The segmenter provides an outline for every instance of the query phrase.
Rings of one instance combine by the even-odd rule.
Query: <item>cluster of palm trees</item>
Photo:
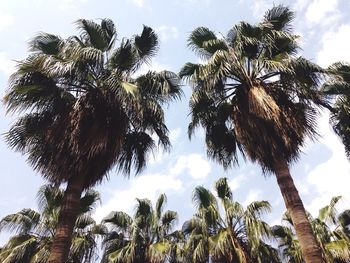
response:
[[[234,200],[233,195],[226,178],[220,178],[215,184],[214,193],[202,186],[194,188],[192,200],[196,209],[192,218],[184,222],[181,229],[173,230],[177,224],[178,215],[176,211],[165,210],[167,199],[165,194],[160,194],[154,206],[149,199],[137,199],[133,217],[122,211],[113,211],[98,224],[91,216],[99,199],[99,193],[93,190],[87,190],[80,199],[77,218],[73,230],[73,236],[67,262],[74,263],[82,262],[121,263],[154,263],[219,262],[223,263],[242,262],[278,263],[282,262],[299,263],[305,262],[302,255],[300,244],[295,234],[295,230],[288,212],[283,215],[282,225],[271,226],[263,220],[264,215],[271,211],[271,205],[266,201],[255,201],[245,206]],[[56,186],[45,185],[37,192],[39,212],[29,209],[24,209],[16,213],[4,217],[0,222],[0,231],[6,230],[14,233],[0,250],[0,261],[6,263],[36,263],[47,262],[58,221],[58,215],[62,205],[64,191]],[[336,206],[341,197],[333,197],[329,205],[320,209],[317,219],[308,214],[308,216],[318,243],[327,262],[342,263],[350,262],[350,209],[338,213]]]
[[[151,71],[142,75],[136,74],[142,65],[149,63],[159,48],[158,37],[150,27],[144,26],[142,32],[129,38],[118,38],[114,23],[109,19],[102,19],[99,23],[82,19],[75,22],[81,34],[65,38],[42,32],[30,41],[30,55],[18,63],[16,72],[11,76],[4,101],[8,111],[19,113],[19,117],[5,137],[11,147],[27,156],[28,162],[50,182],[56,185],[66,184],[50,248],[49,263],[67,262],[75,235],[74,223],[80,215],[77,209],[82,193],[103,180],[113,166],[126,176],[141,172],[146,165],[149,153],[159,145],[168,151],[170,144],[162,107],[173,100],[180,99],[182,94],[180,78],[193,86],[193,91],[190,101],[191,121],[189,125],[190,138],[198,126],[204,127],[208,156],[228,168],[237,163],[239,154],[261,165],[264,174],[274,174],[277,180],[305,262],[326,262],[325,249],[321,247],[289,171],[289,164],[297,158],[306,138],[316,136],[317,114],[321,108],[329,109],[332,115],[331,122],[344,143],[348,154],[350,150],[349,123],[349,99],[350,65],[337,63],[325,69],[298,55],[298,36],[293,33],[292,22],[295,14],[285,6],[276,6],[266,12],[261,22],[254,24],[241,22],[231,28],[226,37],[220,37],[208,28],[202,27],[196,29],[189,35],[188,46],[200,57],[202,64],[186,63],[178,75],[170,71],[156,72]],[[211,210],[199,205],[197,218],[187,226],[201,236],[217,235],[232,239],[233,219],[229,207],[235,206],[228,194],[220,196],[226,215],[220,219],[215,207]],[[267,254],[271,253],[268,243],[254,241],[239,243],[231,242],[230,256],[218,246],[212,260],[220,261],[227,260],[256,261],[259,256],[254,254],[262,246]],[[164,234],[156,231],[162,216],[158,213],[159,221],[146,230],[149,240],[161,240]],[[218,225],[214,223],[205,228],[203,219],[208,216],[212,219],[224,222],[228,232],[218,232]],[[167,244],[158,242],[156,247],[150,247],[142,260],[165,249]],[[135,251],[132,260],[136,260],[140,247],[130,241],[125,251]],[[259,238],[266,235],[263,223],[256,217],[254,224],[262,224],[255,236]],[[201,250],[196,235],[189,234],[195,249]],[[198,262],[208,260],[202,251],[191,255],[196,255]],[[145,233],[135,233],[131,230],[122,235],[146,237]],[[142,216],[140,211],[140,225],[146,224],[150,219]],[[244,211],[242,207],[235,207],[242,212],[242,217],[253,208]],[[255,204],[263,210],[268,208],[265,203]],[[139,201],[140,209],[146,207],[147,201]],[[106,247],[119,246],[111,241],[106,243]],[[243,235],[251,235],[249,224]],[[182,236],[173,236],[174,241]],[[198,189],[200,195],[206,191]]]

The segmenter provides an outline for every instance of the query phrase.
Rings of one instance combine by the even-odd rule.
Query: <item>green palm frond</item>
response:
[[[40,219],[40,214],[35,211],[31,209],[24,209],[19,212],[14,214],[6,215],[0,222],[0,230],[2,231],[4,230],[20,234],[26,234],[33,230],[39,223]]]
[[[153,207],[151,201],[147,199],[136,199],[137,203],[135,207],[135,212],[133,218],[123,212],[112,212],[102,221],[107,227],[108,231],[102,243],[104,248],[102,262],[159,262],[163,262],[171,257],[169,253],[174,253],[175,245],[173,240],[176,235],[171,233],[172,228],[176,222],[177,218],[177,213],[173,211],[167,211],[163,212],[166,196],[163,194],[158,197],[155,207]]]
[[[295,17],[295,13],[290,10],[287,7],[280,5],[276,6],[275,6],[271,9],[270,9],[265,13],[263,21],[263,25],[269,28],[274,30],[290,32],[292,30],[292,26],[291,23]]]
[[[272,231],[267,223],[262,220],[262,216],[271,210],[270,204],[265,201],[256,201],[249,205],[246,209],[240,204],[232,199],[232,192],[227,182],[227,178],[221,178],[215,183],[215,187],[218,197],[220,198],[224,214],[221,216],[221,210],[214,195],[206,188],[199,186],[195,188],[193,196],[193,202],[197,210],[193,218],[185,222],[182,227],[182,231],[187,239],[185,250],[191,257],[193,262],[208,262],[205,260],[211,260],[214,262],[270,262],[262,260],[270,255],[273,262],[279,262],[276,250],[262,241],[265,240],[271,240],[272,235]]]
[[[40,213],[30,209],[24,209],[15,214],[5,216],[0,222],[0,228],[2,231],[6,230],[14,233],[0,251],[0,261],[10,263],[29,263],[43,263],[47,262],[50,252],[50,247],[52,243],[55,230],[58,220],[58,212],[61,206],[63,198],[63,190],[54,185],[43,185],[39,190],[37,194],[37,200]],[[98,247],[97,240],[98,236],[104,236],[106,232],[102,226],[97,225],[89,213],[95,205],[97,198],[90,198],[93,196],[100,196],[94,191],[90,190],[86,192],[81,201],[81,210],[76,221],[73,236],[73,241],[69,257],[69,263],[81,262],[88,263],[93,258],[97,257],[96,251]]]
[[[113,23],[110,19],[104,19],[101,21],[101,25],[96,23],[92,20],[79,19],[75,23],[81,32],[81,38],[85,45],[90,45],[97,49],[103,51],[107,51],[112,47],[111,43],[114,40],[116,32],[115,27]]]
[[[58,55],[62,46],[64,42],[60,37],[52,34],[44,33],[40,33],[32,39],[29,43],[30,49],[31,51],[45,54],[50,55]]]
[[[172,228],[174,227],[177,222],[178,218],[178,216],[177,212],[168,210],[169,211],[164,212],[164,213],[161,218],[161,222],[162,230],[163,231],[166,233],[169,233]]]
[[[153,29],[147,26],[144,26],[141,35],[135,35],[134,38],[135,47],[138,55],[139,60],[143,62],[147,62],[148,63],[153,56],[157,53],[159,47],[158,46],[158,38],[156,34],[153,30]]]
[[[327,244],[326,247],[330,252],[334,258],[342,261],[347,262],[350,260],[350,245],[349,241],[343,240],[339,240],[341,241],[333,241]]]
[[[111,68],[112,69],[116,69],[123,72],[131,72],[137,64],[137,57],[135,53],[132,44],[133,43],[129,40],[123,40],[120,44],[120,46],[114,51],[109,60],[109,64]]]
[[[228,184],[227,179],[228,178],[220,178],[217,182],[216,180],[215,187],[219,198],[224,199],[226,198],[230,200],[232,199],[232,192]]]
[[[118,158],[117,165],[118,169],[125,172],[125,174],[129,174],[131,170],[132,166],[134,166],[136,170],[136,173],[140,173],[145,167],[147,159],[147,154],[153,150],[156,146],[151,136],[144,132],[133,132],[126,135],[124,141],[123,147],[120,154]]]
[[[336,219],[337,211],[335,206],[342,198],[342,196],[336,196],[331,199],[330,204],[320,209],[319,212],[318,218],[322,221],[326,222],[327,223],[336,224],[337,222],[337,217]]]
[[[347,63],[337,62],[330,66],[327,70],[330,76],[327,80],[322,87],[322,91],[329,97],[335,101],[334,106],[329,108],[331,112],[330,122],[335,132],[341,139],[344,145],[347,157],[350,157],[350,134],[349,129],[350,113],[349,108],[350,104],[349,100],[350,82],[350,65]]]
[[[161,217],[161,215],[163,211],[164,207],[165,206],[167,202],[167,198],[166,194],[160,194],[156,202],[155,210],[155,214],[158,221]]]
[[[217,50],[225,50],[228,48],[227,47],[224,42],[220,40],[216,37],[215,33],[208,29],[209,28],[202,27],[196,28],[198,29],[193,30],[188,40],[188,46],[202,58],[206,59],[207,58],[211,57]]]

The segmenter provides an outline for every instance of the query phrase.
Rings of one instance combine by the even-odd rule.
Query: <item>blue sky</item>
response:
[[[296,31],[301,37],[302,55],[325,67],[336,61],[350,61],[350,16],[350,0],[308,0],[286,1],[254,0],[167,0],[116,0],[112,1],[80,0],[0,0],[0,96],[3,97],[7,86],[8,77],[14,69],[15,61],[25,58],[27,54],[27,43],[32,36],[41,31],[58,34],[64,37],[78,33],[73,22],[80,18],[90,19],[109,18],[113,19],[117,27],[119,39],[141,32],[143,23],[157,30],[161,43],[158,56],[154,58],[151,68],[155,70],[167,69],[177,72],[186,61],[198,62],[198,58],[186,47],[186,40],[190,32],[198,26],[206,26],[216,32],[224,35],[236,23],[243,20],[253,23],[261,18],[266,9],[272,7],[274,3],[287,5],[297,13],[294,25]],[[269,200],[273,207],[273,211],[266,219],[271,223],[279,223],[280,214],[285,210],[274,176],[264,177],[259,167],[249,162],[241,162],[240,166],[226,171],[206,158],[203,132],[199,130],[193,140],[189,141],[187,137],[189,87],[184,85],[185,96],[182,101],[170,105],[166,112],[167,122],[173,147],[170,153],[157,152],[150,158],[148,167],[141,175],[127,179],[112,170],[107,180],[97,187],[102,197],[102,205],[98,207],[95,216],[99,220],[113,210],[123,210],[132,214],[136,197],[154,200],[161,193],[165,192],[168,196],[168,208],[179,212],[180,216],[179,224],[191,217],[194,210],[191,200],[193,188],[198,185],[203,185],[211,189],[218,178],[224,176],[228,177],[236,199],[244,204],[257,200]],[[308,141],[297,163],[292,165],[292,174],[307,209],[315,215],[320,207],[327,204],[332,196],[341,195],[345,197],[340,207],[350,207],[350,165],[345,156],[343,147],[340,141],[331,130],[326,112],[320,116],[319,129],[320,136],[317,141]],[[35,196],[38,189],[45,181],[26,164],[25,157],[9,149],[1,137],[0,142],[0,218],[26,207],[36,208]],[[5,133],[16,116],[7,116],[2,106],[0,112],[0,134]],[[0,233],[0,245],[7,236]]]

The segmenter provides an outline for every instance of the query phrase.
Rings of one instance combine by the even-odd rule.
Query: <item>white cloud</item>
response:
[[[179,191],[182,187],[182,181],[174,176],[173,175],[153,174],[149,174],[147,175],[143,175],[132,180],[127,188],[123,190],[119,190],[115,191],[111,199],[105,204],[97,208],[94,217],[98,221],[99,221],[109,214],[112,211],[122,211],[126,212],[130,214],[132,212],[132,208],[134,207],[136,198],[147,198],[154,202],[160,193],[165,193],[169,194],[172,191]]]
[[[329,114],[324,114],[320,120],[320,125],[319,129],[321,132],[322,138],[320,142],[333,152],[332,153],[331,157],[325,162],[318,165],[308,173],[307,179],[307,183],[310,184],[313,189],[317,191],[317,196],[311,200],[311,202],[306,206],[308,211],[309,211],[315,216],[317,215],[320,208],[328,204],[331,198],[335,196],[341,195],[345,198],[343,204],[340,208],[350,207],[350,193],[349,189],[350,175],[350,164],[345,155],[343,146],[340,140],[331,130],[328,122]]]
[[[171,167],[167,173],[159,173],[142,175],[131,180],[127,187],[122,190],[113,191],[112,197],[108,202],[97,209],[94,218],[98,221],[107,216],[110,211],[124,211],[128,213],[131,213],[134,206],[136,198],[147,198],[154,202],[159,194],[164,193],[171,194],[171,192],[176,192],[183,189],[183,184],[178,176],[184,173],[189,175],[194,179],[202,179],[208,176],[211,170],[211,167],[207,160],[200,154],[191,154],[187,155],[181,155],[177,160],[173,167]]]
[[[210,0],[176,0],[176,3],[183,6],[193,5],[197,5],[200,4],[202,6],[206,6],[212,3],[214,1]]]
[[[144,0],[131,0],[137,7],[142,8],[144,5]]]
[[[323,36],[322,41],[322,46],[321,50],[317,53],[317,62],[322,66],[327,66],[335,62],[340,61],[350,61],[349,42],[350,44],[350,24],[343,24],[334,32],[328,32]]]
[[[16,63],[8,58],[8,57],[5,52],[0,52],[0,72],[1,72],[7,77],[12,73],[13,73],[15,69],[15,65]]]
[[[189,174],[193,179],[202,179],[207,177],[211,171],[211,167],[208,161],[202,155],[198,154],[191,154],[189,155],[183,155],[179,157],[175,165],[170,170],[171,173],[177,175],[185,172]]]
[[[13,16],[10,15],[5,13],[0,13],[0,31],[1,31],[9,27],[10,26],[14,23],[14,19]]]
[[[155,30],[159,36],[162,42],[167,42],[165,41],[176,39],[179,37],[179,33],[178,28],[174,26],[169,26],[164,25],[157,27]]]
[[[177,128],[170,130],[169,135],[170,142],[173,144],[175,144],[179,138],[181,134],[181,127],[177,127]]]
[[[307,5],[309,2],[309,0],[297,0],[293,6],[293,8],[292,9],[297,11],[297,13],[301,12]]]
[[[264,13],[274,5],[274,1],[272,0],[256,0],[258,1],[254,1],[251,7],[253,11],[253,15],[256,17],[257,17],[261,18]]]
[[[338,18],[340,13],[338,9],[338,0],[314,0],[307,8],[305,16],[306,16],[307,20],[313,23],[319,23],[326,24]]]
[[[247,195],[247,197],[243,203],[244,206],[248,206],[251,203],[255,201],[259,201],[261,199],[262,191],[258,189],[253,189],[249,190],[249,191]]]
[[[238,175],[233,177],[233,179],[229,180],[228,183],[232,191],[234,191],[238,189],[242,182],[246,181],[248,176],[249,175],[244,174],[240,174]]]

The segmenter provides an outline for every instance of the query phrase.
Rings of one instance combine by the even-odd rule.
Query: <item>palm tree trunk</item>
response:
[[[274,166],[274,170],[280,190],[284,199],[285,204],[288,211],[291,217],[300,244],[303,257],[306,263],[325,263],[321,250],[319,246],[313,233],[311,225],[307,217],[306,212],[301,199],[290,174],[288,164],[286,160],[281,158],[281,159],[275,161]]]
[[[56,228],[55,234],[51,248],[50,255],[48,263],[63,263],[67,262],[72,241],[73,231],[78,213],[80,199],[84,186],[84,176],[74,176],[68,182],[60,212],[59,217],[58,224]]]

